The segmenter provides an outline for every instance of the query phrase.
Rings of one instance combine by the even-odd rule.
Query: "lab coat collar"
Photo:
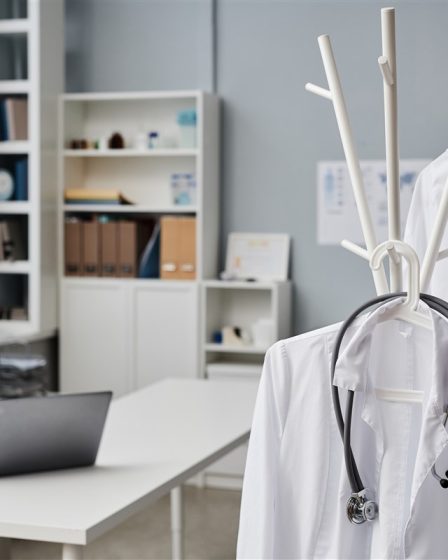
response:
[[[430,308],[425,303],[420,302],[418,310],[431,318],[433,326],[433,365],[429,372],[428,378],[423,389],[424,393],[421,428],[411,491],[409,528],[416,505],[416,499],[423,483],[429,474],[432,467],[448,443],[448,435],[443,423],[444,411],[448,404],[448,320]],[[335,373],[334,384],[343,389],[363,392],[365,396],[362,418],[376,432],[378,459],[383,453],[383,440],[375,389],[375,379],[370,378],[368,368],[373,332],[376,326],[390,315],[395,308],[403,302],[404,298],[398,298],[384,304],[369,315],[353,336],[338,360]],[[406,530],[406,548],[409,547],[410,533]]]
[[[395,308],[403,303],[404,298],[398,298],[387,302],[378,308],[369,315],[354,334],[337,361],[334,381],[334,385],[347,390],[358,391],[369,393],[374,391],[375,379],[369,379],[368,368],[373,333],[377,325],[391,317]],[[433,365],[424,388],[424,410],[430,405],[442,414],[448,402],[448,376],[446,372],[448,368],[448,320],[427,306],[424,302],[420,302],[418,310],[421,313],[430,317],[433,328]]]

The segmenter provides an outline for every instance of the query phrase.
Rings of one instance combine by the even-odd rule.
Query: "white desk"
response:
[[[245,441],[249,435],[257,385],[252,382],[238,382],[173,379],[161,382],[116,400],[111,405],[97,461],[94,467],[4,478],[0,480],[0,537],[25,539],[63,543],[63,560],[82,558],[84,546],[167,493],[171,491],[173,558],[182,558],[182,510],[180,485],[192,476]]]

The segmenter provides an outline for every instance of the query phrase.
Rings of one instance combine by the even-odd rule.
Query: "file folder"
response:
[[[101,275],[105,277],[118,277],[118,222],[112,222],[100,223],[101,241],[101,249],[100,253],[101,267]]]
[[[184,218],[180,218],[180,232],[179,267],[179,279],[185,279],[192,280],[196,278],[196,219],[191,217],[186,217]]]
[[[168,279],[192,279],[196,278],[196,218],[190,217],[174,217],[166,216],[161,219],[161,278]]]
[[[130,221],[121,221],[118,225],[119,232],[118,235],[118,265],[119,267],[118,276],[123,277],[135,277],[137,273],[137,262],[138,240],[137,223]]]
[[[175,217],[165,216],[161,218],[161,279],[179,279],[179,243],[180,237],[179,218]]]
[[[83,234],[83,275],[96,277],[100,275],[100,237],[99,224],[96,220],[91,222],[85,222],[82,224]]]
[[[82,223],[79,221],[67,221],[65,224],[65,236],[64,240],[65,250],[65,274],[68,276],[82,276]]]

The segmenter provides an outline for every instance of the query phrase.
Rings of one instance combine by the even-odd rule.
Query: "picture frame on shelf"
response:
[[[228,279],[239,280],[276,281],[284,281],[288,279],[290,244],[290,236],[286,234],[244,233],[231,232],[228,237],[225,273]]]

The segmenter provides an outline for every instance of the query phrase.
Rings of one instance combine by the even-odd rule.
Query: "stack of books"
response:
[[[65,189],[65,204],[79,204],[102,205],[109,205],[132,204],[132,202],[123,195],[120,191],[107,189],[96,189],[74,188]]]
[[[11,97],[6,97],[0,101],[0,141],[23,141],[28,139],[28,99]]]

